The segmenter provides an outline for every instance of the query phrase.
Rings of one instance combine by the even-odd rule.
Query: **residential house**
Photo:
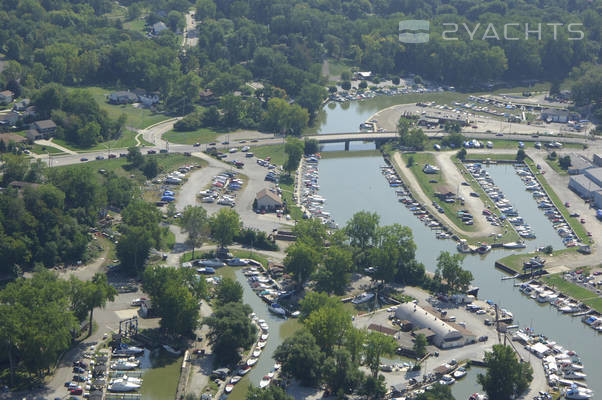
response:
[[[0,105],[5,105],[9,104],[13,101],[14,97],[14,93],[12,91],[8,90],[3,90],[5,91],[0,91]]]
[[[17,102],[13,105],[13,110],[18,111],[25,111],[30,105],[30,99],[26,98],[23,99]]]
[[[153,93],[149,93],[142,89],[136,89],[132,92],[138,97],[138,101],[142,103],[145,107],[150,107],[158,103],[159,103],[160,99],[158,93],[154,92]]]
[[[168,28],[164,22],[160,21],[152,25],[152,33],[155,35],[157,35],[162,32],[168,29]]]
[[[553,108],[546,108],[541,111],[541,120],[548,122],[552,122],[567,123],[569,119],[569,115],[570,115],[568,110],[557,109]]]
[[[219,100],[210,89],[204,89],[206,90],[201,90],[199,94],[199,98],[200,104],[204,106],[208,106],[215,105],[219,103]]]
[[[273,192],[267,189],[263,189],[257,193],[256,198],[256,209],[262,210],[273,211],[282,207],[283,203],[279,196]]]
[[[372,76],[372,72],[370,71],[361,71],[356,73],[356,78],[362,80],[366,80],[368,79]]]
[[[14,126],[19,119],[21,117],[16,112],[12,111],[10,111],[10,112],[2,114],[0,114],[0,125],[10,126]]]
[[[35,128],[39,133],[45,137],[49,137],[55,133],[57,127],[55,123],[51,120],[41,120],[33,123],[33,128]]]
[[[7,146],[9,142],[19,143],[23,142],[27,139],[26,138],[20,135],[15,134],[11,133],[0,133],[0,141],[3,141]]]
[[[29,141],[33,141],[37,140],[44,139],[44,135],[37,130],[32,128],[26,132],[26,136]]]
[[[108,95],[108,102],[112,104],[130,104],[138,101],[138,96],[130,91],[118,91]]]

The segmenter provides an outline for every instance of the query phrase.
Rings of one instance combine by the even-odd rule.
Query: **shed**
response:
[[[256,198],[256,208],[260,210],[264,210],[273,211],[277,209],[282,207],[283,203],[279,196],[273,192],[267,189],[263,189],[257,193]]]

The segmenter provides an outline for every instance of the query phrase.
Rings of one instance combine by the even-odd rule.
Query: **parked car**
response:
[[[488,340],[488,336],[480,336],[478,339],[479,342],[486,342]]]
[[[108,157],[109,159],[113,159],[117,157],[117,155],[113,154],[109,154]]]
[[[200,147],[200,143],[198,142],[196,143],[195,144],[194,142],[193,147]]]
[[[97,155],[99,156],[96,156],[96,160],[103,160],[104,158],[105,157],[101,155]]]
[[[149,150],[148,149],[147,154],[156,154],[156,150]]]
[[[470,196],[478,198],[479,197],[481,196],[477,193],[475,192],[470,192],[470,194],[469,192]]]

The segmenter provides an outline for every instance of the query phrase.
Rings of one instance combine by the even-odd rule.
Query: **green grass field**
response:
[[[85,148],[77,146],[60,139],[53,139],[53,142],[70,150],[77,152],[85,152],[101,150],[116,149],[123,149],[137,145],[135,138],[137,134],[136,132],[129,130],[125,130],[122,134],[120,138],[96,144],[95,146]],[[152,146],[152,144],[144,140],[141,134],[138,139],[142,145]]]
[[[548,158],[546,158],[546,162],[555,172],[559,174],[559,175],[566,176],[568,175],[568,171],[561,168],[558,162],[558,159],[551,160]]]
[[[564,204],[558,197],[543,175],[538,171],[533,161],[529,158],[526,158],[526,163],[529,167],[531,171],[539,181],[556,207],[560,212],[564,218],[571,227],[582,243],[588,243],[591,241],[587,235],[587,232],[583,226],[577,219],[570,217],[570,213],[564,205]]]
[[[107,95],[114,91],[123,90],[122,88],[107,88],[92,86],[85,86],[87,87],[71,88],[74,89],[84,89],[91,93],[92,96],[100,106],[100,108],[106,110],[111,118],[114,119],[118,118],[121,114],[125,114],[127,117],[126,126],[132,127],[137,129],[141,129],[170,118],[170,117],[164,114],[155,113],[150,110],[143,108],[135,108],[132,104],[122,105],[114,105],[107,103],[106,98]]]
[[[465,161],[470,162],[468,161],[475,160],[485,160],[489,159],[495,161],[515,161],[516,157],[516,154],[510,154],[512,153],[507,154],[491,153],[476,153],[471,154],[468,150]]]
[[[186,132],[173,130],[168,132],[163,135],[163,138],[168,141],[173,143],[186,144],[190,145],[196,143],[208,143],[215,142],[218,136],[224,134],[231,133],[231,131],[225,130],[220,131],[209,128],[201,128],[194,131],[190,131]]]
[[[141,33],[145,33],[146,28],[144,19],[140,18],[134,20],[125,22],[123,26],[125,29]]]
[[[30,146],[30,150],[34,153],[39,154],[43,154],[60,155],[64,154],[64,152],[54,147],[50,146],[44,146],[36,144],[34,144]]]
[[[264,159],[267,157],[271,157],[271,163],[282,166],[286,160],[286,156],[284,151],[285,145],[283,142],[282,144],[259,146],[254,147],[252,150],[256,158]]]
[[[552,256],[541,253],[536,252],[526,253],[513,254],[502,258],[497,261],[518,273],[523,273],[523,263],[527,261],[531,258],[536,256],[540,256],[544,258],[552,257],[555,255],[561,255],[569,253],[577,253],[577,248],[567,248],[554,251]]]

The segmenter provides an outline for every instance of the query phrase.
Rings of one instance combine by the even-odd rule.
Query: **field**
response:
[[[282,144],[259,146],[254,147],[252,150],[256,158],[264,159],[267,157],[271,157],[271,163],[278,165],[283,165],[286,159],[286,156],[284,152],[285,145],[283,142]]]
[[[125,130],[122,134],[120,138],[96,144],[95,146],[83,148],[59,139],[53,139],[53,142],[70,150],[77,152],[85,152],[101,150],[116,149],[123,149],[137,145],[135,138],[137,134],[136,132],[129,130]],[[152,144],[144,140],[141,134],[138,138],[140,144],[145,145],[152,146]]]
[[[54,147],[50,146],[44,146],[36,144],[32,144],[34,145],[30,146],[30,150],[34,153],[39,154],[44,154],[59,155],[64,154],[64,152]]]
[[[186,144],[191,145],[195,143],[208,143],[216,141],[217,137],[223,134],[231,133],[231,131],[225,130],[220,131],[209,128],[201,128],[194,131],[188,131],[186,132],[173,130],[168,132],[163,135],[163,138],[168,141],[173,143]]]
[[[551,160],[550,159],[546,157],[546,163],[557,173],[562,176],[566,176],[568,175],[568,171],[564,169],[561,168],[558,162],[558,158]]]
[[[106,88],[91,86],[75,88],[72,89],[84,89],[91,93],[92,96],[99,105],[101,109],[106,110],[111,118],[114,119],[118,118],[121,114],[125,114],[127,118],[125,126],[137,129],[141,129],[162,121],[169,118],[167,115],[153,112],[153,111],[143,108],[137,108],[130,104],[124,105],[113,105],[106,102],[106,95],[107,95],[114,91],[123,90],[118,88]]]
[[[544,255],[546,254],[536,252],[528,253],[513,254],[505,257],[498,260],[498,262],[511,269],[518,273],[523,273],[523,263],[527,261],[531,258],[536,256],[540,256],[547,259],[556,255],[563,255],[569,253],[576,253],[578,249],[574,248],[567,248],[563,249],[554,251],[552,256]]]

